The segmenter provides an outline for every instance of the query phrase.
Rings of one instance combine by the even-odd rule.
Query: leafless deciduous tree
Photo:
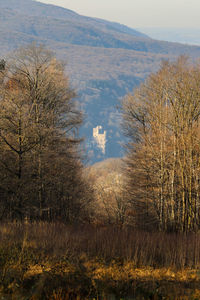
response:
[[[143,226],[157,226],[161,230],[171,230],[186,231],[199,229],[200,223],[200,200],[199,196],[200,188],[200,182],[199,178],[200,174],[200,129],[199,125],[200,115],[200,65],[190,65],[186,57],[181,57],[174,63],[164,62],[161,68],[156,74],[152,74],[133,94],[127,95],[123,102],[124,129],[129,138],[129,143],[127,147],[126,167],[128,196],[134,211],[134,222]]]
[[[15,52],[14,58],[7,62],[6,67],[2,74],[0,94],[0,182],[1,201],[0,218],[22,218],[26,216],[31,218],[50,219],[61,218],[68,221],[76,219],[81,213],[85,214],[89,197],[88,188],[82,176],[82,164],[80,158],[78,129],[82,122],[82,114],[77,108],[74,100],[75,94],[69,85],[69,81],[64,72],[64,66],[47,50],[42,46],[32,44]]]

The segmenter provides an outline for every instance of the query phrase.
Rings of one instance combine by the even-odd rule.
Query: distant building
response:
[[[102,126],[98,126],[95,128],[93,128],[93,137],[95,140],[97,144],[97,145],[101,150],[103,154],[105,154],[106,140],[106,131],[104,131],[102,130]]]

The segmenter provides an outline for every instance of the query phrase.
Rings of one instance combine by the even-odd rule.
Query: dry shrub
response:
[[[0,229],[0,239],[1,249],[17,247],[22,251],[28,249],[40,257],[45,257],[49,259],[67,257],[68,260],[76,261],[83,258],[88,259],[98,258],[109,262],[114,260],[124,262],[132,261],[136,267],[146,266],[157,267],[171,267],[179,269],[188,267],[197,269],[200,265],[200,233],[187,233],[189,234],[177,233],[147,232],[135,230],[130,227],[110,226],[76,225],[65,225],[61,223],[53,223],[41,222],[39,223],[30,223],[26,224],[18,223],[1,224]]]

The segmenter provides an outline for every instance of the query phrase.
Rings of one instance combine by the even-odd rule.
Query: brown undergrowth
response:
[[[49,299],[53,300],[68,299],[97,299],[101,300],[130,299],[200,299],[200,234],[189,234],[185,235],[134,231],[130,228],[85,226],[68,226],[61,224],[37,223],[23,224],[17,223],[15,224],[0,224],[0,231],[0,299]]]

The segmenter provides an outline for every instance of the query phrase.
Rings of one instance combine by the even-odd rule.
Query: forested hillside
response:
[[[153,73],[132,93],[126,94],[121,103],[121,114],[123,118],[123,128],[128,140],[125,157],[108,159],[86,167],[82,164],[83,152],[79,131],[84,117],[76,100],[76,94],[66,75],[65,65],[46,48],[33,43],[15,51],[10,57],[0,61],[0,275],[0,299],[33,299],[37,300],[54,299],[144,299],[199,299],[200,291],[199,267],[200,263],[200,175],[200,79],[200,66],[196,61],[194,65],[183,56],[173,62],[162,62],[162,66],[157,72]],[[117,135],[120,118],[111,106],[110,97],[98,105],[90,92],[91,99],[85,106],[96,122],[114,122],[107,125],[112,129],[116,125]],[[118,77],[114,78],[111,85],[106,76],[101,77],[101,84],[94,78],[93,90],[101,96],[112,93],[114,98],[133,85],[129,80],[127,87],[122,86],[128,79],[125,74],[120,87]],[[105,61],[112,61],[112,51],[121,51],[122,57],[132,60],[128,53],[135,53],[135,65],[137,65],[137,52],[125,49],[109,49],[109,57],[105,56]],[[144,63],[138,66],[138,76],[133,77],[138,83],[142,78]],[[88,52],[95,49],[91,58],[95,62],[100,47],[87,47]],[[156,68],[149,56],[144,52],[140,52],[144,60]],[[95,134],[100,129],[100,143],[106,135],[99,125]],[[113,60],[117,75],[121,67],[119,58],[119,65]],[[88,108],[91,101],[96,109]],[[106,74],[109,70],[104,67],[102,71]],[[151,57],[157,59],[157,55],[150,53]],[[99,62],[98,73],[102,75]],[[113,141],[116,142],[113,129]],[[86,59],[82,58],[83,66]],[[131,74],[131,65],[128,70]],[[76,49],[77,45],[71,45]]]
[[[81,134],[86,136],[86,147],[90,162],[94,162],[104,158],[121,156],[124,153],[120,144],[124,138],[120,130],[120,124],[119,115],[116,108],[119,103],[119,99],[141,82],[152,72],[156,71],[163,59],[169,59],[174,60],[177,55],[186,54],[194,58],[200,57],[200,47],[193,47],[174,43],[162,42],[154,40],[139,32],[123,25],[93,18],[85,17],[67,9],[30,0],[1,0],[0,5],[0,56],[3,58],[11,51],[22,45],[36,41],[45,45],[56,52],[57,57],[67,63],[66,67],[66,71],[70,78],[72,86],[76,89],[81,106],[85,113],[85,122],[81,130]],[[92,136],[92,129],[100,124],[107,133],[106,151],[105,155],[98,150]]]

